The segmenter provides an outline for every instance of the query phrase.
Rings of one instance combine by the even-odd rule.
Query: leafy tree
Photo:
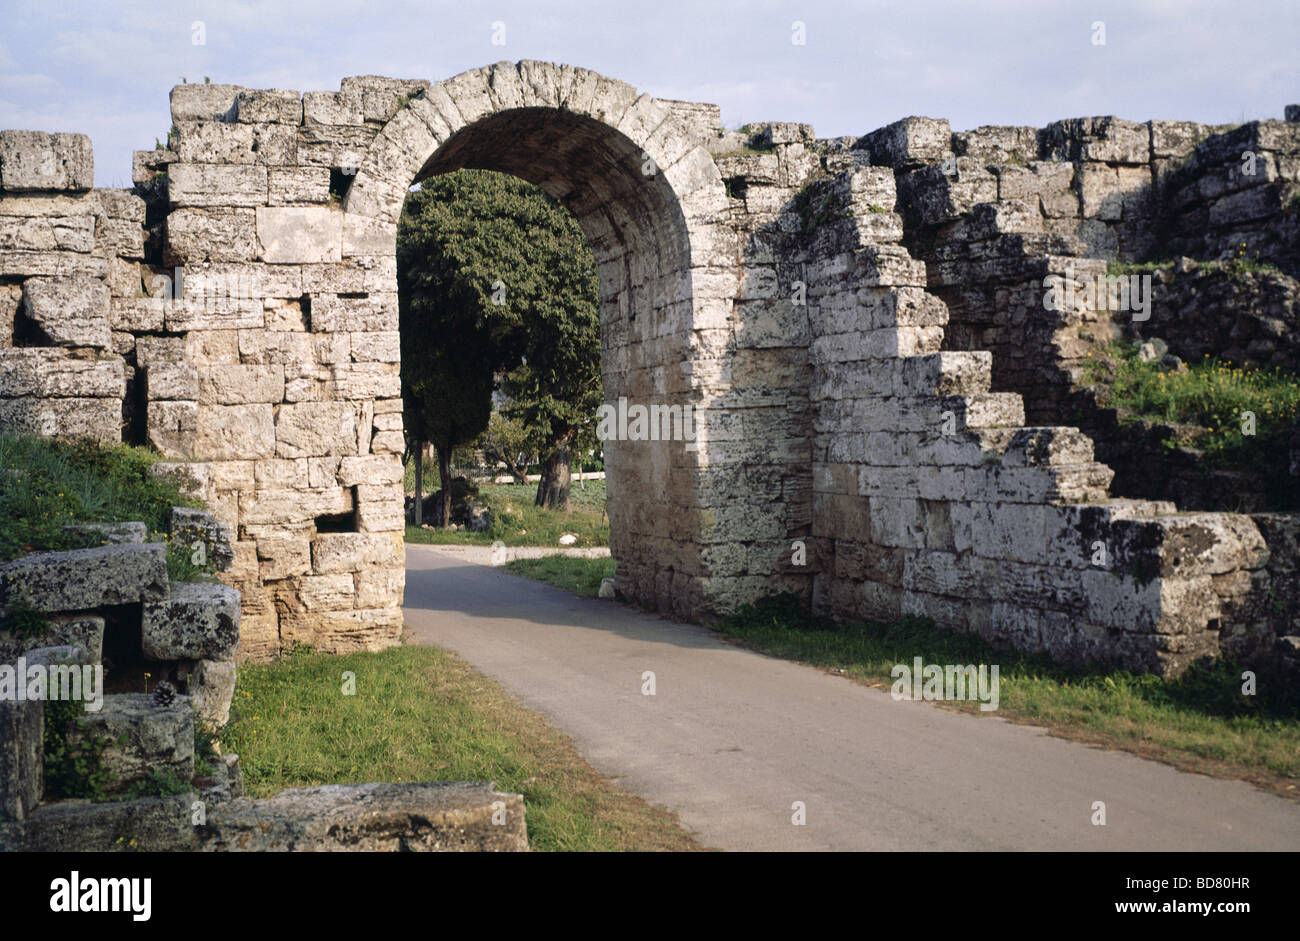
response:
[[[402,308],[403,374],[407,391],[418,401],[409,408],[416,423],[410,426],[438,447],[445,488],[446,463],[441,455],[487,428],[494,375],[508,399],[505,416],[522,422],[536,438],[545,463],[535,502],[540,506],[567,508],[570,452],[600,403],[598,288],[594,259],[573,216],[537,187],[511,176],[479,170],[463,170],[430,179],[408,197],[398,232],[399,292]]]

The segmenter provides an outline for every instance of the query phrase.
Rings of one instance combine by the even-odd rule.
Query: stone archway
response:
[[[623,83],[571,66],[521,61],[471,70],[439,83],[366,77],[344,80],[339,92],[254,91],[226,86],[180,86],[172,92],[179,151],[168,163],[165,263],[184,266],[187,297],[225,290],[221,303],[169,312],[165,330],[186,333],[182,363],[145,365],[149,440],[167,455],[210,466],[209,503],[236,532],[235,564],[228,578],[243,594],[242,656],[260,659],[300,642],[328,651],[383,647],[399,637],[404,576],[401,407],[395,252],[397,219],[412,183],[462,166],[502,171],[538,184],[574,212],[596,257],[601,293],[602,365],[607,401],[664,410],[652,424],[696,440],[620,440],[608,447],[612,542],[622,593],[642,606],[679,616],[704,617],[766,591],[767,558],[787,544],[785,527],[771,512],[773,487],[780,501],[784,464],[759,477],[769,447],[743,423],[731,396],[736,300],[741,294],[741,252],[725,184],[686,103],[659,101]],[[229,290],[231,278],[256,283],[255,291]],[[750,545],[763,541],[765,560],[751,563]],[[679,431],[673,422],[688,409],[695,421]],[[751,364],[749,385],[765,381]]]
[[[734,292],[716,272],[735,265],[734,236],[719,219],[728,206],[724,187],[710,153],[677,122],[667,106],[625,84],[583,69],[524,61],[468,71],[409,97],[376,137],[348,190],[344,205],[349,214],[368,217],[382,232],[392,232],[410,184],[433,175],[465,167],[502,171],[537,184],[567,207],[579,221],[594,254],[600,281],[603,379],[607,400],[698,409],[704,397],[684,364],[692,358],[691,337],[699,313],[730,303]],[[691,533],[701,510],[695,474],[708,455],[671,442],[611,442],[607,452],[612,544],[622,592],[645,606],[687,615],[707,605],[706,572]],[[707,423],[697,437],[707,438]]]

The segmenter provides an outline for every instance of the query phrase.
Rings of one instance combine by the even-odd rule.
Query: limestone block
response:
[[[202,659],[219,660],[232,659],[239,640],[240,594],[235,589],[219,584],[199,582],[173,583],[167,597],[144,603],[142,619],[142,636],[143,652],[147,658],[157,660]]]
[[[335,574],[360,571],[370,566],[400,563],[404,550],[400,535],[390,532],[362,532],[358,533],[320,533],[311,543],[312,571],[317,574]]]
[[[126,332],[139,332],[162,331],[164,324],[164,312],[166,301],[160,298],[147,297],[141,298],[111,297],[109,309],[109,324],[112,330]]]
[[[359,485],[357,489],[357,528],[362,532],[370,533],[400,531],[404,531],[405,519],[402,489],[400,484],[393,485]]]
[[[72,251],[12,251],[0,249],[0,277],[53,277],[84,276],[101,279],[108,276],[108,264],[105,258]]]
[[[353,492],[340,487],[307,490],[260,490],[241,494],[239,500],[239,522],[241,526],[270,524],[281,525],[310,522],[322,515],[337,516],[354,512]]]
[[[154,601],[165,596],[168,584],[164,544],[160,543],[114,545],[61,552],[34,553],[0,565],[0,602],[7,605],[22,597],[36,610],[47,612],[85,611],[103,606]]]
[[[396,459],[391,455],[371,455],[367,456],[345,457],[341,460],[337,478],[339,483],[345,486],[353,486],[359,484],[392,484],[402,482],[404,471],[400,460]]]
[[[281,651],[278,616],[273,612],[267,614],[257,615],[245,614],[241,620],[241,637],[236,662],[263,662],[279,655]]]
[[[218,364],[204,367],[199,374],[197,399],[200,405],[229,405],[255,403],[280,403],[284,394],[284,367],[280,365],[232,365]]]
[[[199,660],[189,680],[189,694],[193,704],[197,721],[220,729],[228,722],[236,681],[236,668],[234,660]]]
[[[256,227],[261,257],[265,262],[278,264],[299,264],[341,261],[343,214],[328,207],[264,207],[256,210]]]
[[[224,405],[198,406],[198,429],[194,446],[195,455],[205,460],[244,460],[271,457],[276,451],[274,407],[269,404],[251,404],[247,405]]]
[[[266,166],[230,164],[204,164],[178,163],[169,170],[168,193],[172,205],[182,207],[199,206],[249,207],[266,205],[268,192],[268,176]]]
[[[89,544],[97,545],[139,543],[145,543],[147,534],[147,528],[144,522],[124,522],[120,523],[94,523],[72,524],[62,526],[61,531],[74,537],[86,539]]]
[[[23,821],[39,804],[44,794],[44,701],[0,701],[0,818],[11,821]]]
[[[308,125],[363,125],[365,118],[360,90],[354,88],[346,91],[336,92],[309,91],[303,95],[303,124]]]
[[[178,337],[158,337],[144,336],[138,338],[136,343],[137,367],[144,368],[155,362],[177,362],[185,358],[185,339]]]
[[[405,569],[400,567],[366,567],[354,575],[355,587],[355,603],[358,607],[365,608],[399,607],[403,596]]]
[[[229,571],[234,564],[234,533],[231,527],[210,512],[193,508],[173,507],[169,518],[169,534],[194,550],[200,542],[204,550],[204,557],[213,564],[217,571]]]
[[[257,550],[260,563],[260,577],[264,582],[275,581],[294,576],[305,575],[312,571],[310,543],[305,535],[294,535],[275,536],[257,539]]]
[[[198,404],[193,401],[149,401],[146,411],[146,433],[149,444],[166,456],[184,460],[194,455],[198,432]],[[173,365],[181,366],[189,364],[157,364],[166,366]]]
[[[177,152],[171,150],[157,148],[153,150],[134,151],[132,165],[132,182],[142,186],[150,184],[161,177],[165,177],[169,164],[174,163],[178,158]]]
[[[254,472],[257,488],[271,490],[296,489],[308,489],[312,486],[310,482],[309,463],[308,459],[291,460],[271,459],[254,462]]]
[[[145,233],[140,222],[134,220],[103,218],[100,222],[98,235],[102,253],[122,259],[139,261],[145,258]],[[133,283],[124,279],[123,284],[133,290],[121,292],[127,296],[135,296],[139,289],[140,279],[138,274]]]
[[[0,250],[19,251],[52,251],[91,252],[94,247],[95,221],[93,216],[29,216],[7,215],[0,217]]]
[[[339,448],[354,449],[357,435],[357,414],[353,405],[343,402],[305,402],[280,406],[276,412],[274,433],[275,455],[285,458],[296,458],[322,456],[339,452]]]
[[[178,152],[180,163],[217,164],[258,164],[276,166],[295,165],[297,161],[297,128],[279,124],[241,124],[202,122],[181,122]],[[173,164],[169,170],[173,173],[179,164]]]
[[[1247,516],[1224,513],[1198,513],[1179,516],[1158,517],[1152,520],[1119,520],[1113,523],[1107,543],[1115,570],[1129,572],[1141,578],[1222,575],[1244,569],[1260,568],[1269,559],[1268,549],[1254,522]]]
[[[84,134],[46,133],[38,131],[0,130],[0,190],[8,192],[37,191],[88,191],[94,186],[93,152],[90,138]]]
[[[18,399],[0,399],[0,427],[11,433],[25,433],[48,437],[83,438],[108,443],[121,442],[122,415],[121,400],[116,398],[22,398]]]
[[[399,314],[396,293],[374,295],[362,298],[345,298],[328,294],[312,295],[311,328],[315,331],[350,332],[397,331],[399,326]]]
[[[323,851],[346,852],[393,851],[527,851],[523,796],[497,792],[491,784],[457,782],[453,783],[336,785],[285,791],[267,800],[236,799],[219,804],[208,814],[208,824],[200,836],[205,851]],[[504,826],[492,822],[498,811],[504,811]]]
[[[373,363],[362,362],[330,366],[330,372],[338,394],[342,399],[359,400],[392,397],[401,395],[400,368],[395,361]]]
[[[267,204],[271,206],[281,206],[305,203],[328,203],[330,198],[329,185],[329,170],[325,167],[271,167],[268,171],[268,193]]]
[[[1093,440],[1074,427],[1039,427],[1018,429],[1014,434],[1003,457],[1003,464],[1010,467],[1045,466],[1068,464],[1085,464],[1094,461]]]
[[[199,379],[197,366],[187,362],[160,362],[148,366],[144,371],[147,398],[152,401],[172,400],[193,402],[199,396]]]
[[[186,84],[172,87],[170,101],[172,121],[178,124],[185,121],[227,121],[235,119],[236,103],[238,96],[244,89],[237,85],[204,83]]]
[[[361,255],[381,255],[395,253],[397,230],[396,224],[353,213],[344,213],[342,235],[342,255],[346,257]]]
[[[242,89],[237,92],[235,103],[235,118],[239,123],[258,124],[279,124],[298,125],[302,123],[303,110],[300,92],[280,89],[258,90]]]
[[[209,262],[247,262],[256,258],[259,251],[254,211],[250,209],[214,209],[178,208],[169,213],[166,222],[165,262],[169,265],[188,265]]]
[[[24,311],[56,345],[109,348],[111,341],[108,313],[109,309],[109,294],[107,286],[101,281],[85,275],[53,278],[31,278],[23,283]]]
[[[1208,126],[1196,122],[1152,120],[1148,122],[1151,135],[1151,153],[1153,158],[1182,158],[1191,154],[1197,144],[1211,132]]]
[[[350,100],[360,95],[363,119],[367,121],[387,122],[408,100],[429,90],[432,84],[427,80],[403,80],[371,75],[347,77],[342,80],[340,94]]]
[[[125,368],[121,359],[91,360],[70,357],[63,349],[37,348],[0,349],[0,397],[36,396],[45,398],[88,397],[121,398],[125,391]]]
[[[934,119],[914,116],[900,120],[868,134],[857,143],[856,148],[870,151],[873,165],[904,168],[941,160],[950,149],[952,138],[950,126],[946,119]]]
[[[354,176],[360,167],[378,131],[377,126],[342,126],[305,124],[299,131],[299,141],[298,156],[300,165],[341,169],[346,176]]]
[[[105,789],[111,794],[124,793],[136,782],[145,780],[156,774],[170,775],[187,782],[194,776],[194,713],[188,697],[180,696],[169,706],[158,706],[147,693],[105,695],[102,710],[89,712],[68,725],[67,744],[78,748],[102,737],[112,741],[101,753],[101,766],[112,775]]]
[[[0,834],[0,849],[30,852],[67,852],[70,846],[86,852],[129,852],[143,849],[158,852],[190,851],[194,848],[195,831],[191,821],[191,804],[198,796],[195,791],[166,797],[153,797],[130,801],[119,800],[97,803],[80,800],[66,800],[42,806],[28,816],[14,842],[8,845]]]

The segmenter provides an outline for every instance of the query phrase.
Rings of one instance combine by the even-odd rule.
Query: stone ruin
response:
[[[599,266],[606,399],[692,408],[696,441],[611,441],[606,449],[612,540],[619,591],[641,607],[704,620],[772,592],[794,591],[834,617],[888,619],[914,613],[1017,649],[1171,675],[1220,652],[1294,669],[1300,607],[1296,519],[1288,514],[1181,511],[1162,493],[1109,492],[1113,473],[1069,414],[1085,392],[1079,364],[1091,344],[1134,331],[1175,341],[1179,328],[1159,305],[1144,324],[1112,311],[1043,303],[1045,279],[1074,284],[1166,247],[1205,260],[1231,254],[1241,242],[1296,278],[1300,113],[1225,129],[1183,122],[1080,118],[1038,128],[990,127],[954,134],[945,121],[910,117],[858,138],[817,139],[808,125],[769,122],[727,132],[715,106],[658,99],[584,69],[527,61],[474,69],[441,82],[347,77],[337,91],[305,92],[187,83],[171,90],[173,129],[164,146],[134,154],[134,190],[93,189],[91,143],[82,135],[0,131],[0,428],[148,444],[193,476],[197,494],[232,534],[232,565],[221,577],[242,596],[238,659],[268,660],[298,642],[334,653],[398,643],[403,585],[403,477],[395,239],[403,199],[413,182],[465,166],[503,171],[537,183],[578,217]],[[1266,360],[1294,349],[1294,279],[1238,332],[1243,348]]]

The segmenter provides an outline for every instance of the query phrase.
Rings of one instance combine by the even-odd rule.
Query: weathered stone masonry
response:
[[[858,140],[818,141],[806,125],[767,124],[728,134],[714,106],[656,100],[622,83],[573,67],[521,61],[476,69],[441,82],[346,78],[337,92],[258,91],[216,84],[173,88],[170,149],[136,153],[136,192],[90,190],[90,145],[83,136],[0,133],[0,324],[13,320],[12,347],[0,353],[0,419],[5,427],[116,440],[124,430],[192,468],[202,496],[237,535],[229,581],[243,593],[240,657],[266,658],[300,641],[330,652],[396,643],[403,585],[400,396],[394,249],[397,217],[412,182],[464,166],[505,171],[537,183],[575,212],[596,256],[601,282],[603,371],[607,398],[694,406],[699,449],[672,442],[616,442],[607,451],[612,539],[621,591],[641,605],[681,616],[710,616],[772,591],[796,590],[836,616],[885,618],[913,612],[1023,648],[1174,673],[1243,632],[1272,637],[1297,631],[1262,621],[1253,603],[1278,568],[1254,522],[1234,514],[1176,514],[1170,504],[1109,498],[1110,469],[1094,460],[1091,440],[1071,427],[1027,427],[1019,388],[992,389],[1000,368],[989,352],[943,348],[950,310],[1000,310],[1002,283],[967,277],[978,245],[994,280],[1021,284],[1051,269],[1036,258],[1107,256],[1102,229],[1018,221],[1029,190],[1050,219],[1073,144],[1035,151],[1015,201],[1000,200],[998,176],[970,161],[991,135],[959,135],[912,118]],[[963,314],[959,346],[984,337]],[[792,564],[796,539],[808,546],[807,565]],[[969,252],[946,269],[948,248]],[[1017,336],[1031,345],[1051,327]],[[990,333],[995,352],[1015,346]]]

